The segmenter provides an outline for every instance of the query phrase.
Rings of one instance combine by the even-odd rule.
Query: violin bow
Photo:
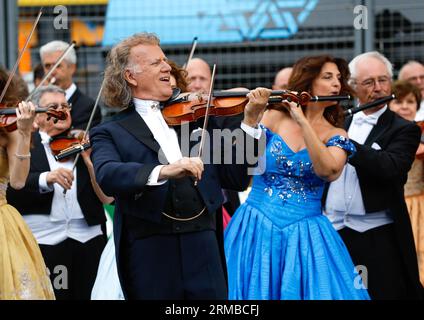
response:
[[[198,157],[201,158],[205,139],[208,122],[209,115],[209,111],[211,103],[213,92],[214,82],[216,70],[216,64],[214,64],[211,79],[211,84],[209,89],[208,100],[206,107],[204,119],[203,127],[200,144],[198,153]],[[197,186],[198,182],[196,179],[194,182],[194,186]]]
[[[183,66],[182,68],[185,70],[187,68],[188,64],[192,58],[194,54],[197,44],[197,39],[199,38],[195,37],[194,38],[192,44],[191,50],[187,61],[186,62]]]
[[[33,34],[42,14],[42,8],[41,8],[36,19],[33,24],[30,34],[29,34],[23,47],[20,52],[18,57],[12,70],[9,74],[8,80],[7,81],[0,96],[0,104],[3,99],[12,80],[15,75],[20,62],[23,56],[23,55],[27,48],[29,44],[30,39],[31,39]]]
[[[205,112],[204,122],[203,127],[198,155],[201,159],[204,143],[208,122],[209,115],[209,111],[211,103],[213,92],[214,82],[216,70],[216,64],[214,64],[211,79],[211,84],[209,89],[208,100]]]
[[[98,107],[98,105],[104,85],[104,80],[103,80],[99,91],[97,97],[92,111],[90,117],[83,135],[82,142],[87,136],[88,132],[90,128],[96,111]],[[72,168],[72,170],[73,172],[75,168],[80,156],[80,153],[78,153],[75,157]],[[67,190],[65,189],[64,188],[63,194],[66,195]]]
[[[32,96],[38,91],[40,87],[44,85],[44,83],[50,76],[53,72],[65,58],[66,56],[73,47],[74,47],[76,43],[74,40],[62,54],[51,69],[49,71],[42,79],[37,87],[31,92],[26,100],[27,101],[29,101]]]

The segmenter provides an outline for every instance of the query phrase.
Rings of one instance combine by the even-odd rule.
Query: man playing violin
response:
[[[420,296],[420,285],[418,275],[417,261],[411,227],[405,202],[403,189],[419,143],[421,134],[418,126],[401,118],[389,109],[385,103],[357,113],[345,123],[349,136],[358,151],[349,160],[340,177],[330,184],[325,202],[325,212],[342,237],[355,264],[362,267],[362,277],[372,299],[414,299]],[[391,94],[392,64],[384,56],[377,52],[368,52],[355,57],[349,64],[352,84],[361,105]]]
[[[227,299],[224,252],[222,245],[221,207],[223,199],[220,187],[242,190],[247,187],[249,181],[246,155],[242,154],[243,164],[236,164],[235,146],[229,145],[233,152],[233,164],[219,165],[203,163],[201,158],[183,156],[177,134],[178,130],[168,126],[161,113],[160,104],[171,97],[170,67],[164,54],[159,45],[159,39],[152,34],[142,33],[130,37],[117,44],[109,53],[105,75],[104,99],[107,104],[122,107],[122,111],[110,122],[101,124],[91,130],[92,156],[97,179],[105,193],[115,197],[116,207],[114,230],[118,271],[124,294],[129,299]],[[248,94],[249,101],[245,109],[242,127],[245,141],[257,141],[252,137],[261,133],[256,126],[269,98],[269,89],[258,88]],[[213,119],[209,119],[209,130],[213,125]]]
[[[111,201],[103,194],[95,181],[94,170],[88,154],[84,153],[73,171],[73,159],[62,162],[55,162],[50,145],[53,138],[62,135],[70,129],[72,120],[70,114],[71,108],[66,100],[65,91],[56,86],[49,85],[41,88],[33,97],[33,102],[40,107],[61,110],[68,115],[67,120],[47,121],[47,114],[38,114],[36,120],[39,130],[33,134],[33,146],[29,175],[23,189],[19,191],[9,188],[7,194],[8,201],[19,209],[38,242],[47,266],[50,271],[51,280],[54,285],[55,295],[58,300],[71,299],[90,299],[91,291],[96,276],[99,259],[105,244],[105,236],[101,226],[106,222],[102,203]],[[59,285],[56,277],[63,277]]]

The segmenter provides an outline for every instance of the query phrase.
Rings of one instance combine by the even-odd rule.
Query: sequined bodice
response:
[[[254,176],[253,181],[252,189],[247,200],[251,204],[259,208],[266,214],[277,215],[285,220],[300,219],[308,216],[321,214],[321,199],[324,187],[325,181],[319,178],[314,172],[312,163],[310,159],[306,148],[296,152],[290,149],[283,139],[277,134],[272,133],[269,129],[264,128],[267,136],[267,144],[265,157],[261,162],[267,165],[263,174]],[[327,146],[336,146],[346,150],[350,153],[354,152],[354,146],[349,140],[342,136],[334,136],[327,142]]]

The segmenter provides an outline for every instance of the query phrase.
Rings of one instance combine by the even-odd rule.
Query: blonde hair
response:
[[[160,40],[156,35],[151,33],[137,33],[125,39],[112,48],[107,57],[107,63],[104,78],[104,83],[103,98],[106,104],[111,107],[118,107],[122,108],[128,106],[131,101],[132,96],[131,93],[131,89],[125,78],[125,74],[126,70],[134,68],[129,58],[131,49],[136,46],[141,45],[160,45]]]

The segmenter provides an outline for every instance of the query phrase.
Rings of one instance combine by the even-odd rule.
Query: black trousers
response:
[[[123,234],[120,257],[120,270],[124,292],[127,299],[142,299],[153,300],[170,299],[174,300],[189,299],[227,299],[227,286],[215,232],[211,230],[177,234],[154,235],[144,238],[134,239],[129,233]]]
[[[368,291],[372,299],[379,300],[408,299],[407,288],[407,272],[404,266],[399,246],[396,242],[395,234],[393,224],[390,224],[372,229],[363,233],[358,232],[348,228],[341,229],[339,233],[346,245],[353,261],[356,266],[361,265],[365,266],[367,271],[367,275],[361,274],[367,277],[368,283]]]
[[[91,296],[91,292],[96,278],[100,257],[105,246],[105,238],[102,234],[84,243],[69,238],[56,245],[39,245],[46,264],[50,272],[50,278],[54,289],[55,295],[57,300],[89,300]]]

